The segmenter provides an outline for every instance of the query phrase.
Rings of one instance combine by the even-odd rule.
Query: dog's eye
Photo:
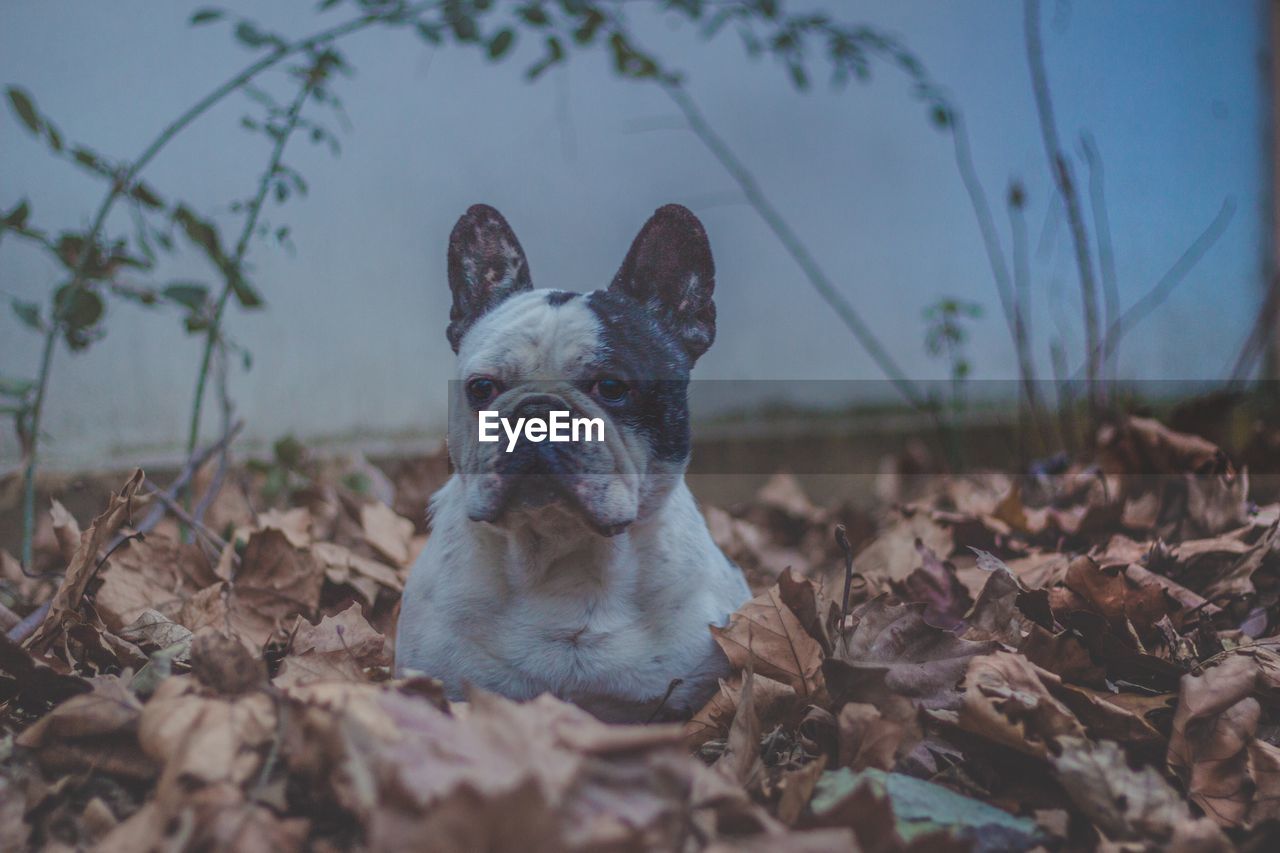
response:
[[[499,389],[497,382],[487,377],[472,378],[467,384],[466,391],[469,402],[474,406],[479,406],[487,403],[497,396]]]
[[[612,404],[617,404],[625,401],[630,391],[629,385],[625,381],[615,378],[604,378],[597,381],[593,390],[602,401]]]

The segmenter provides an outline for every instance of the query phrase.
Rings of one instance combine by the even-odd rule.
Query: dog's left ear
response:
[[[701,223],[693,213],[681,205],[671,204],[659,208],[641,229],[609,289],[622,292],[648,306],[674,333],[692,360],[696,360],[710,347],[715,338],[714,267],[709,241]]]
[[[478,204],[472,206],[458,221],[450,235],[448,251],[448,280],[453,298],[447,335],[453,350],[457,352],[464,334],[478,318],[512,295],[532,288],[529,266],[521,245],[504,217],[491,206]]]

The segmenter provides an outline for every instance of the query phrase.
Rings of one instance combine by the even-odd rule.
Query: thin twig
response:
[[[1099,378],[1101,329],[1098,314],[1098,298],[1090,246],[1078,193],[1069,163],[1060,143],[1044,59],[1040,30],[1040,0],[1024,0],[1026,48],[1038,118],[1046,156],[1057,187],[1063,200],[1074,249],[1083,306],[1087,357],[1086,372],[1089,385],[1088,399],[1096,416],[1102,400],[1102,387],[1096,382]]]
[[[22,619],[8,607],[0,603],[0,631],[7,632],[21,623]]]
[[[1114,326],[1120,311],[1120,300],[1111,229],[1105,195],[1105,168],[1095,140],[1091,133],[1085,131],[1080,140],[1089,172],[1090,196],[1103,290],[1104,312],[1104,328],[1109,330]],[[1102,370],[1107,379],[1115,380],[1118,356],[1114,347],[1105,341],[1102,356]]]
[[[36,631],[44,622],[50,612],[54,596],[47,600],[26,616],[16,625],[9,630],[7,634],[8,639],[17,643],[22,643]],[[111,556],[120,548],[133,541],[143,541],[146,537],[141,531],[130,534],[119,536],[109,545],[104,555],[100,558],[89,576],[91,580]]]
[[[224,551],[229,545],[225,540],[202,523],[198,522],[182,507],[180,503],[158,487],[148,479],[145,483],[152,490],[150,496],[155,498],[179,519],[200,534],[220,552]]]
[[[244,421],[237,421],[218,441],[206,447],[194,456],[189,458],[175,479],[163,493],[172,499],[176,499],[194,475],[214,454],[227,447],[244,426]],[[163,502],[159,502],[148,511],[136,529],[141,532],[149,533],[165,515],[165,506]]]
[[[39,433],[44,403],[58,331],[58,324],[55,320],[47,331],[44,339],[35,395],[28,420],[27,441],[28,446],[24,448],[25,461],[23,503],[23,527],[21,557],[24,568],[33,565],[33,548],[35,513],[35,473],[38,462]]]
[[[1026,295],[1015,288],[1019,280],[1016,272],[1012,278],[1004,256],[991,207],[973,161],[967,127],[963,114],[953,106],[948,113],[948,123],[953,141],[954,157],[961,180],[970,201],[989,263],[1004,316],[1015,350],[1019,373],[1021,392],[1025,404],[1039,430],[1040,406],[1035,381],[1034,361],[1031,356],[1026,329]],[[1016,269],[1018,248],[1015,234],[1014,263]],[[1025,283],[1027,278],[1023,277],[1021,283]]]
[[[1056,338],[1050,342],[1050,358],[1058,395],[1057,405],[1059,418],[1059,429],[1063,439],[1064,449],[1072,453],[1076,448],[1078,435],[1075,410],[1076,400],[1074,383],[1069,380],[1066,354],[1061,338]]]
[[[188,434],[187,451],[189,456],[194,453],[199,440],[199,430],[205,392],[215,349],[221,344],[221,328],[226,308],[241,272],[243,261],[267,196],[280,169],[283,153],[288,140],[297,126],[302,107],[312,94],[317,81],[314,74],[309,72],[289,108],[284,125],[275,132],[275,140],[267,166],[262,175],[256,192],[248,207],[244,223],[229,264],[229,270],[206,331],[204,348],[197,378]],[[186,504],[190,506],[190,495]]]
[[[1230,384],[1236,385],[1244,381],[1255,368],[1257,362],[1266,352],[1268,343],[1271,339],[1277,318],[1280,314],[1280,274],[1272,276],[1260,310],[1249,335],[1240,350],[1230,374]]]
[[[51,608],[52,597],[26,616],[15,626],[8,631],[7,635],[8,639],[16,643],[23,643],[43,623]]]
[[[1032,331],[1030,301],[1030,267],[1028,237],[1024,210],[1025,200],[1015,199],[1011,188],[1008,210],[1010,225],[1014,282],[1014,344],[1019,362],[1027,411],[1044,452],[1051,452],[1054,446],[1054,438],[1040,399],[1031,350]]]
[[[756,179],[709,124],[694,101],[678,83],[664,79],[660,85],[684,115],[689,127],[737,183],[749,202],[800,268],[809,282],[854,336],[899,393],[914,407],[924,410],[932,408],[913,380],[906,375],[853,306],[835,286],[786,220],[764,193]]]
[[[646,720],[646,723],[651,723],[655,721],[670,699],[674,692],[683,682],[683,678],[673,678],[669,683],[667,688],[661,700],[658,705]]]
[[[962,114],[958,109],[952,108],[948,115],[957,170],[970,201],[987,256],[1006,323],[1012,336],[1016,335],[1015,326],[1014,297],[1011,278],[1003,253],[991,208],[979,178],[973,161],[966,123]]]
[[[847,530],[844,524],[836,525],[835,534],[835,539],[843,554],[845,562],[845,574],[840,613],[840,621],[836,631],[843,637],[845,621],[847,617],[853,577],[853,551],[847,535]]]
[[[205,514],[219,493],[229,469],[229,442],[222,442],[220,451],[218,451],[218,463],[214,475],[192,514],[197,521],[203,522]],[[218,391],[222,420],[223,434],[226,435],[232,423],[233,407],[227,388],[227,348],[222,346],[219,360]]]
[[[1234,215],[1236,206],[1234,198],[1227,196],[1215,217],[1188,247],[1182,253],[1165,274],[1141,297],[1118,317],[1116,321],[1107,331],[1105,339],[1097,353],[1113,351],[1124,336],[1168,299],[1171,294],[1222,235]]]

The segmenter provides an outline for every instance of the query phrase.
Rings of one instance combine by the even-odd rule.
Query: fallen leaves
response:
[[[0,638],[0,697],[14,745],[0,765],[0,846],[268,850],[338,849],[719,850],[1187,850],[1263,849],[1280,811],[1280,506],[1249,507],[1247,473],[1210,442],[1132,418],[1101,432],[1097,456],[1052,475],[919,477],[884,484],[901,502],[879,514],[813,504],[795,477],[774,476],[751,502],[706,512],[711,533],[744,568],[758,594],[712,634],[735,670],[685,726],[609,726],[549,696],[521,704],[483,693],[451,705],[433,681],[392,679],[390,635],[407,568],[426,537],[425,498],[448,470],[443,457],[398,466],[388,476],[362,459],[325,468],[310,456],[282,478],[262,470],[226,484],[205,518],[229,544],[221,553],[183,538],[168,521],[142,539],[129,539],[131,510],[142,506],[138,472],[84,531],[58,503],[43,520],[41,563],[68,569],[58,586],[24,577],[13,559],[0,554],[0,574],[22,615],[53,598],[37,634],[24,645]],[[845,564],[833,534],[839,523],[853,531],[850,607],[841,609]]]
[[[1226,838],[1212,821],[1204,817],[1194,818],[1189,807],[1155,768],[1149,766],[1136,770],[1130,767],[1125,754],[1115,742],[1105,741],[1095,744],[1073,736],[1061,740],[1061,754],[1051,759],[1059,780],[1070,798],[1109,842],[1153,843],[1164,849],[1213,851],[1231,849]]]
[[[82,534],[78,545],[68,564],[64,577],[52,600],[48,613],[43,621],[26,643],[27,648],[39,651],[47,649],[68,620],[73,618],[87,587],[99,565],[99,554],[120,528],[128,521],[133,509],[133,500],[144,479],[142,470],[137,468],[118,494],[113,495],[106,510],[94,520],[89,529]]]
[[[1186,783],[1189,796],[1222,826],[1250,826],[1269,818],[1280,816],[1280,748],[1258,737],[1264,708],[1255,694],[1280,688],[1280,657],[1262,650],[1233,654],[1196,674],[1184,676],[1167,752],[1169,769]]]
[[[746,604],[736,612],[726,627],[713,626],[711,630],[718,644],[735,667],[744,668],[750,664],[760,674],[789,685],[802,697],[820,697],[825,689],[822,672],[823,646],[808,632],[798,616],[783,600],[782,585],[775,585]]]
[[[429,837],[438,850],[515,849],[528,850],[635,849],[672,849],[683,835],[692,780],[691,762],[682,748],[678,726],[606,726],[580,710],[546,696],[521,706],[493,695],[474,695],[466,717],[455,717],[427,702],[390,690],[372,688],[336,714],[302,706],[300,722],[309,747],[324,757],[303,756],[314,784],[328,790],[367,827],[366,842],[370,851],[413,848]]]
[[[852,701],[867,691],[867,684],[874,680],[876,686],[925,708],[954,708],[960,702],[956,687],[964,674],[971,658],[995,650],[995,643],[968,641],[926,623],[921,605],[892,605],[882,596],[857,608],[848,616],[854,627],[834,643],[833,655],[824,668],[831,683],[832,692]]]

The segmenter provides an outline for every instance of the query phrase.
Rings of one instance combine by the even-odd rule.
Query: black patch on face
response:
[[[690,432],[687,391],[691,361],[689,354],[663,322],[637,300],[613,290],[592,292],[586,295],[586,303],[599,319],[601,345],[595,366],[599,375],[621,378],[631,386],[631,394],[625,403],[610,407],[615,420],[642,434],[649,444],[656,458],[663,461],[681,461],[690,454]]]
[[[560,306],[580,295],[575,292],[554,290],[550,292],[546,295],[547,304],[554,307]]]

